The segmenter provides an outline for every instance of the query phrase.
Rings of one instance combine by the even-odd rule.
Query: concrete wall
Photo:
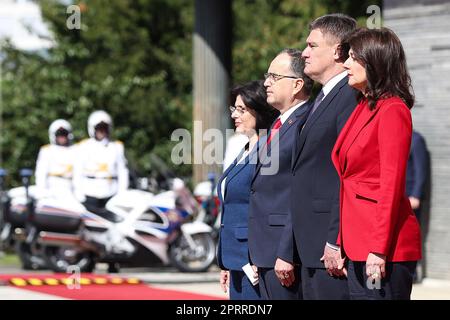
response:
[[[425,225],[425,232],[426,276],[431,278],[450,279],[450,1],[433,1],[391,0],[384,3],[383,15],[385,26],[394,30],[402,41],[406,54],[416,96],[416,106],[412,109],[414,128],[423,134],[427,142],[431,155],[432,172],[431,177],[431,191],[429,223]]]

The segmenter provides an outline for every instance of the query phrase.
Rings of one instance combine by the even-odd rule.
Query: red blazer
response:
[[[407,159],[409,155],[412,131],[411,112],[400,98],[394,97],[379,100],[374,110],[370,111],[367,101],[363,100],[355,109],[338,137],[332,153],[332,161],[340,177],[340,230],[337,243],[340,244],[348,258],[353,261],[366,261],[368,254],[372,252],[387,255],[387,261],[415,261],[421,259],[421,243],[420,228],[405,192]]]

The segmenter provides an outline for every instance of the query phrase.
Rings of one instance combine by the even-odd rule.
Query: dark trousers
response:
[[[303,296],[304,300],[348,300],[349,298],[347,279],[345,277],[339,278],[329,276],[325,269],[317,268],[308,268],[302,266],[301,275],[302,273],[302,278]]]
[[[120,218],[116,215],[105,208],[106,204],[111,198],[112,197],[104,198],[97,198],[86,196],[86,200],[83,204],[86,208],[87,210],[100,216],[106,219],[114,222],[118,222]]]
[[[96,213],[99,212],[103,212],[103,210],[105,210],[106,203],[111,199],[111,197],[105,198],[96,198],[88,196],[87,195],[84,203],[83,203],[86,208],[87,209],[92,212]]]
[[[422,226],[422,211],[420,206],[419,208],[414,210],[415,215],[420,226],[421,224]]]
[[[415,261],[407,262],[386,262],[386,277],[378,281],[368,280],[366,273],[366,262],[355,262],[349,261],[348,270],[348,278],[350,294],[350,298],[353,300],[410,300],[410,297],[412,289],[413,275],[415,270],[416,263]]]
[[[299,268],[295,268],[295,281],[290,287],[286,287],[282,286],[279,280],[276,276],[275,272],[273,268],[258,268],[259,277],[259,281],[261,296],[263,300],[303,300],[301,285]]]
[[[259,290],[259,284],[253,286],[244,272],[235,270],[230,270],[230,279],[229,288],[230,300],[260,300],[261,298]]]

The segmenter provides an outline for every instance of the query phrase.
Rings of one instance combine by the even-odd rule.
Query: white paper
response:
[[[253,269],[249,262],[241,268],[243,269],[243,270],[252,284],[254,286],[259,283],[259,277],[257,277],[256,274]],[[256,278],[254,277],[256,276]]]

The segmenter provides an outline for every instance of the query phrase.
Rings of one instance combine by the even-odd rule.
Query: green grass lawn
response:
[[[15,254],[11,253],[7,253],[1,252],[0,255],[0,266],[20,266],[20,262],[18,256]]]

